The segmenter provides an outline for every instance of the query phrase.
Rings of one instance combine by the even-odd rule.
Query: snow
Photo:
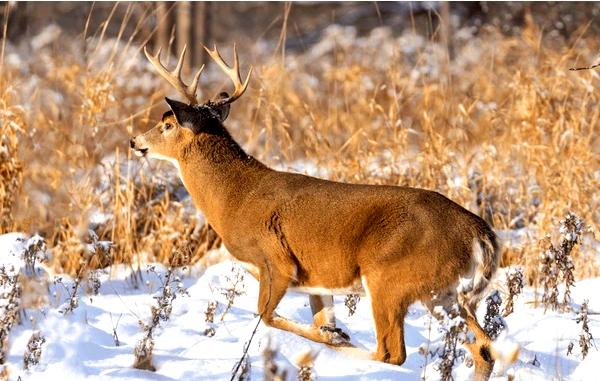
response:
[[[27,237],[22,233],[15,232],[2,235],[0,235],[0,257],[2,260],[1,265],[15,265],[19,264],[18,258],[16,254],[21,246],[21,240]]]
[[[134,348],[143,335],[139,321],[149,322],[151,306],[156,303],[154,297],[159,293],[164,266],[155,265],[156,273],[148,272],[142,267],[142,280],[135,289],[131,271],[126,265],[101,270],[99,295],[82,295],[73,313],[64,315],[59,312],[68,299],[71,282],[67,276],[61,275],[63,284],[57,283],[49,276],[48,305],[39,310],[28,309],[22,322],[11,330],[7,365],[12,379],[35,380],[60,379],[64,381],[85,379],[98,380],[122,379],[129,380],[229,380],[232,369],[241,356],[244,345],[250,338],[258,319],[255,314],[259,283],[250,275],[244,272],[243,294],[236,298],[232,308],[220,321],[227,302],[223,290],[231,284],[232,268],[243,268],[228,259],[205,269],[199,265],[178,272],[189,295],[176,295],[170,319],[156,331],[153,363],[157,368],[156,372],[133,369]],[[438,322],[419,304],[412,305],[405,321],[407,361],[400,367],[364,359],[364,351],[375,351],[376,344],[368,296],[360,299],[354,316],[348,316],[343,297],[335,297],[335,311],[339,326],[350,335],[358,351],[339,351],[283,331],[269,328],[261,323],[249,349],[252,380],[263,380],[263,353],[269,338],[277,353],[275,360],[279,369],[288,369],[288,379],[295,379],[297,368],[295,361],[301,353],[312,350],[318,354],[313,367],[319,380],[419,380],[423,374],[424,356],[418,352],[421,346],[432,349],[441,344]],[[535,306],[535,290],[528,286],[516,300],[514,313],[505,318],[508,328],[496,341],[495,350],[508,354],[517,342],[521,348],[519,359],[509,366],[496,365],[495,374],[497,379],[506,379],[506,374],[513,374],[516,380],[545,380],[549,379],[590,380],[595,378],[600,357],[600,352],[593,347],[584,361],[580,359],[578,341],[581,326],[576,322],[576,313],[584,300],[589,299],[590,329],[593,335],[600,337],[600,298],[596,295],[600,285],[600,278],[580,280],[572,290],[573,312],[544,311],[543,306]],[[309,323],[311,318],[307,295],[289,292],[280,304],[278,313],[291,319]],[[0,237],[0,257],[4,264],[20,265],[18,254],[25,242],[23,234],[11,233]],[[46,340],[43,344],[40,363],[27,372],[23,368],[23,357],[29,338],[38,330]],[[209,327],[204,314],[208,303],[219,301],[214,321],[215,335],[211,337],[203,336],[204,330]],[[455,367],[455,380],[470,380],[473,369],[462,363]],[[429,380],[439,379],[435,366],[436,359],[428,358],[424,376]],[[574,354],[567,356],[567,347],[571,341],[575,344]],[[479,320],[483,323],[484,305],[479,308]],[[223,257],[223,249],[210,254]],[[113,329],[117,334],[120,346],[116,346]],[[504,280],[503,274],[499,274],[496,279]],[[495,284],[502,291],[504,285]]]

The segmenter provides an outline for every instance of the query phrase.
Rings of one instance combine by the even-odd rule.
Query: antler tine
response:
[[[220,54],[215,44],[212,51],[205,46],[204,48],[221,69],[232,81],[235,87],[234,93],[230,97],[217,100],[212,103],[218,106],[220,106],[230,103],[236,100],[246,91],[253,68],[250,69],[244,82],[242,82],[239,67],[239,60],[235,43],[233,49],[234,51],[234,62],[233,67],[230,67],[224,60]]]
[[[237,78],[241,83],[241,78],[239,68],[239,58],[238,56],[236,43],[234,42],[233,46],[234,58],[234,65],[233,70],[237,74]]]
[[[196,95],[199,82],[200,76],[204,68],[203,64],[194,77],[192,82],[190,85],[186,85],[181,78],[181,74],[187,46],[184,46],[181,53],[177,64],[174,70],[170,71],[164,66],[162,64],[160,60],[160,55],[163,48],[159,48],[156,55],[151,55],[148,51],[146,45],[144,48],[144,52],[147,58],[162,77],[166,79],[172,86],[192,104],[197,104],[198,102]]]
[[[187,45],[185,44],[181,52],[177,63],[175,68],[172,72],[172,74],[176,76],[177,79],[181,80],[181,72],[183,65],[187,48]]]
[[[196,94],[198,87],[201,74],[205,66],[204,64],[203,64],[198,71],[194,77],[191,84],[188,86],[188,90],[192,95],[193,93],[195,98],[196,98],[195,94]]]

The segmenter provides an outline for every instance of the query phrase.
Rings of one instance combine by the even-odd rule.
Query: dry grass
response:
[[[503,262],[523,265],[530,280],[538,269],[539,241],[570,210],[595,227],[600,220],[599,78],[597,71],[568,71],[569,66],[593,63],[599,46],[582,28],[568,39],[543,33],[530,21],[521,35],[506,37],[493,28],[483,28],[476,37],[464,29],[455,33],[456,59],[448,61],[445,47],[408,32],[396,38],[385,28],[376,29],[367,37],[354,37],[351,30],[332,26],[321,41],[300,55],[288,52],[285,58],[257,46],[248,46],[242,60],[256,68],[249,92],[234,106],[228,124],[233,134],[253,155],[271,166],[303,170],[315,167],[317,175],[350,182],[405,185],[437,190],[489,220],[499,232],[521,230],[526,238],[515,244],[508,239]],[[198,260],[215,239],[184,195],[180,181],[164,165],[143,162],[137,167],[126,149],[129,134],[146,130],[165,108],[160,100],[162,83],[143,60],[137,45],[124,41],[67,37],[51,43],[52,49],[41,47],[24,57],[9,48],[0,77],[3,138],[12,153],[9,161],[1,160],[0,214],[16,221],[0,228],[42,233],[54,248],[54,266],[72,273],[76,268],[91,227],[100,239],[114,241],[114,261],[132,263],[149,260],[167,261],[175,251],[181,254],[180,264]],[[579,253],[572,254],[578,276],[597,275],[593,237],[588,237]],[[206,94],[213,94],[226,81],[210,66]]]
[[[17,146],[18,142],[17,135],[25,130],[24,111],[18,106],[14,104],[14,93],[16,89],[10,85],[11,79],[9,76],[0,74],[0,190],[0,234],[12,231],[14,228],[13,207],[19,195],[20,188],[22,184],[22,166],[17,154]]]

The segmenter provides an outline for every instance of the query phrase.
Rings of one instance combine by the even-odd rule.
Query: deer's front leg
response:
[[[274,311],[286,292],[290,279],[286,277],[274,270],[271,274],[263,274],[261,270],[259,290],[258,312],[261,316],[264,323],[269,326],[291,332],[313,341],[335,346],[346,346],[350,345],[347,335],[341,334],[334,329],[325,325],[323,328],[312,325],[299,323],[283,317],[278,316]]]
[[[336,328],[336,323],[333,307],[333,295],[309,295],[309,300],[313,318],[313,325],[318,328],[323,327],[327,327]],[[255,279],[260,280],[259,268],[252,266],[245,266],[246,269]]]

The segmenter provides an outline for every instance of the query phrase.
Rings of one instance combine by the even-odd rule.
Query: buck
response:
[[[258,313],[266,325],[294,333],[311,340],[333,346],[351,346],[349,337],[335,326],[331,294],[353,292],[362,288],[370,297],[377,342],[373,359],[399,365],[406,359],[403,322],[409,305],[420,300],[434,313],[438,305],[449,311],[457,307],[474,339],[465,343],[472,354],[475,365],[475,379],[489,379],[497,355],[488,336],[476,319],[476,308],[498,265],[499,249],[495,233],[484,220],[440,194],[432,191],[407,187],[340,183],[271,169],[248,154],[235,142],[223,124],[229,113],[230,105],[247,91],[251,70],[242,82],[237,52],[234,45],[234,65],[229,67],[216,49],[204,49],[234,84],[233,94],[222,93],[215,99],[200,103],[196,95],[202,67],[187,86],[180,77],[185,49],[175,69],[169,72],[160,61],[160,48],[156,55],[145,54],[157,71],[186,98],[186,103],[165,98],[170,109],[152,129],[130,140],[130,145],[136,154],[170,161],[178,168],[184,185],[199,208],[233,257],[250,266],[259,281]],[[309,293],[314,319],[313,325],[302,324],[277,315],[275,309],[290,288]]]

